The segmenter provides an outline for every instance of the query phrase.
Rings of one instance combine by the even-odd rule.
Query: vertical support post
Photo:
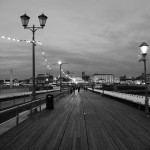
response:
[[[31,117],[32,115],[33,102],[36,98],[35,87],[35,33],[36,29],[33,23],[33,28],[32,29],[34,30],[31,30],[33,34],[32,41],[32,74],[33,78],[32,76],[33,84],[32,89],[32,93],[31,108]]]
[[[19,104],[17,108],[16,119],[16,124],[18,127],[19,121]]]
[[[30,113],[32,117],[32,113],[33,103],[32,105],[33,101],[31,99],[31,108]],[[33,96],[32,97],[33,99]]]
[[[60,92],[62,91],[62,87],[61,74],[61,65],[63,64],[60,64]]]
[[[32,61],[33,67],[32,66],[33,70],[33,84],[32,95],[32,99],[34,102],[35,98],[35,27],[33,24],[33,30],[32,31],[33,35],[32,42],[32,49],[33,47],[32,52],[32,57],[33,57],[32,59],[33,63]]]
[[[149,116],[149,111],[148,98],[148,91],[147,82],[147,78],[146,65],[146,55],[143,55],[144,67],[145,83],[145,111],[148,118]]]

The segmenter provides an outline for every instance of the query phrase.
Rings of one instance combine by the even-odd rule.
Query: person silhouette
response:
[[[78,92],[80,92],[80,86],[78,86]]]

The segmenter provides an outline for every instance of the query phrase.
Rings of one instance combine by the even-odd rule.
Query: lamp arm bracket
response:
[[[145,58],[141,58],[139,61],[139,62],[143,61],[147,61],[146,60]]]
[[[143,59],[139,59],[139,62],[143,61]]]
[[[42,29],[42,27],[27,27],[24,29],[28,29],[32,31],[33,32],[34,32],[39,29]]]

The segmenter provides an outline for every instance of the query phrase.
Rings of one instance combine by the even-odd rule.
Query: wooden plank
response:
[[[113,115],[114,111],[109,111],[109,112],[108,114],[108,109],[104,108],[109,106],[108,102],[107,105],[103,105],[103,107],[97,106],[95,105],[95,109],[97,107],[98,113],[97,111],[97,115],[100,111],[101,114],[99,115],[104,118],[101,119],[106,122],[110,122],[107,124],[105,122],[107,129],[108,127],[110,128],[109,131],[115,138],[119,144],[121,144],[120,146],[124,144],[125,146],[126,144],[127,149],[131,147],[128,147],[134,145],[134,149],[142,149],[146,148],[143,144],[142,146],[140,141],[139,141],[131,134],[130,133],[127,129],[122,127],[122,124],[119,124],[119,120],[124,116],[126,115],[121,116],[119,117],[118,115],[120,114],[121,115],[121,113],[117,113],[116,116],[115,120],[114,117],[112,119],[112,113]],[[121,136],[125,135],[126,134],[127,134],[126,136],[130,139],[128,141],[124,140],[127,138]],[[118,122],[117,122],[118,124],[116,124],[117,117],[118,118],[119,118]],[[128,120],[127,124],[130,124],[130,120]],[[111,108],[112,106],[112,102],[110,106]],[[116,129],[115,132],[114,131],[113,133],[114,129]],[[134,125],[137,126],[137,124]],[[122,142],[120,141],[121,139],[122,141]],[[120,128],[121,130],[118,129]],[[138,145],[140,146],[135,146]],[[108,115],[109,113],[109,117]],[[135,144],[133,144],[134,142]],[[142,138],[142,135],[141,136]],[[136,140],[136,143],[135,142]]]
[[[124,150],[132,149],[141,150],[149,149],[150,145],[150,130],[149,126],[150,124],[150,120],[144,116],[144,112],[142,112],[124,104],[118,102],[106,97],[102,97],[98,94],[90,92],[85,92],[81,90],[80,94],[76,92],[76,93],[72,95],[67,96],[58,101],[55,105],[55,109],[51,111],[46,110],[41,113],[34,116],[17,127],[6,133],[0,136],[0,149],[12,149],[23,150],[27,149],[34,150],[36,149],[41,150],[57,149],[64,150],[84,150],[91,149],[95,150],[99,149],[103,150],[108,149],[115,150],[119,149]]]

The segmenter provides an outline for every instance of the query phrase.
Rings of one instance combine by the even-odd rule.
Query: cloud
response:
[[[0,9],[4,13],[0,14],[1,24],[1,31],[6,35],[28,40],[32,40],[32,33],[28,30],[24,30],[21,24],[20,16],[26,12],[31,18],[30,19],[29,26],[35,25],[39,27],[38,17],[42,12],[49,17],[48,18],[45,28],[36,32],[35,37],[36,39],[41,41],[51,68],[58,74],[58,68],[52,64],[60,60],[69,64],[63,66],[64,69],[72,71],[79,75],[81,75],[82,70],[86,71],[90,74],[97,72],[104,73],[124,74],[136,76],[143,71],[143,65],[138,63],[137,55],[140,54],[139,45],[144,42],[150,43],[150,30],[149,25],[150,17],[149,6],[150,2],[147,0],[142,1],[140,0],[128,0],[124,1],[114,0],[63,0],[64,1],[56,0],[42,0],[38,1],[32,0],[32,2],[28,0],[24,1],[17,0],[15,1],[1,1]],[[32,45],[29,45],[21,43],[16,43],[9,41],[0,40],[0,51],[1,49],[0,61],[1,65],[0,70],[5,73],[9,72],[9,68],[13,68],[16,75],[23,74],[21,75],[31,76],[32,70]],[[41,72],[48,72],[42,55],[40,47],[36,47],[35,51],[36,53],[36,73]],[[149,60],[149,55],[146,56]],[[146,62],[149,66],[149,61]]]

